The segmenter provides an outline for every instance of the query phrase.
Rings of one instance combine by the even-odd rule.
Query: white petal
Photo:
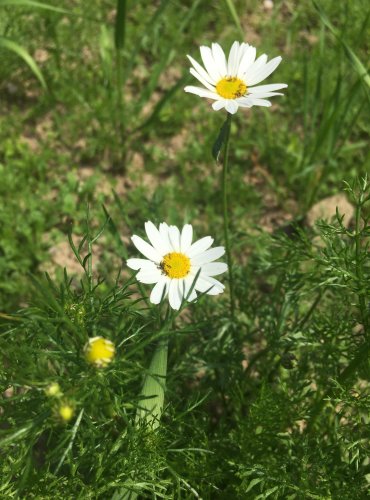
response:
[[[242,42],[239,47],[238,62],[238,67],[243,57],[249,46],[249,44],[247,43]]]
[[[212,84],[217,83],[204,69],[198,62],[189,55],[188,54],[188,58],[192,64],[194,68],[199,74],[199,75],[203,77],[204,80],[208,81],[208,83]]]
[[[197,266],[201,266],[205,264],[213,261],[219,258],[223,255],[224,255],[225,251],[224,247],[220,246],[221,247],[215,247],[208,250],[195,256],[191,260],[192,265]]]
[[[247,86],[251,86],[256,84],[260,82],[269,76],[277,67],[280,63],[282,59],[280,56],[278,56],[270,61],[262,67],[258,69],[259,70],[253,72],[253,74],[247,76],[246,80]]]
[[[214,240],[212,237],[208,236],[202,238],[194,243],[192,245],[188,251],[186,255],[190,258],[194,257],[208,249],[212,244]]]
[[[162,278],[164,279],[159,280],[152,290],[150,297],[150,302],[154,304],[159,304],[162,298],[166,296],[168,292],[167,282],[167,278]]]
[[[266,54],[262,54],[262,55],[258,57],[252,65],[248,68],[247,73],[248,76],[253,77],[254,74],[261,68],[266,65],[268,58],[268,57]]]
[[[250,97],[240,97],[242,98],[237,98],[236,101],[238,104],[238,106],[246,107],[249,108],[253,106],[253,103]]]
[[[163,256],[169,252],[170,248],[167,241],[162,238],[159,231],[152,222],[149,221],[145,223],[145,227],[146,233],[150,242],[155,249]]]
[[[189,72],[209,90],[214,92],[215,91],[215,87],[207,82],[194,68],[190,68]]]
[[[237,75],[239,78],[248,70],[250,66],[254,63],[256,55],[256,48],[252,46],[249,46],[247,50],[245,52],[240,62]]]
[[[152,269],[155,264],[150,260],[135,258],[130,258],[132,259],[128,259],[126,263],[128,267],[134,270],[145,269]]]
[[[222,77],[223,76],[217,66],[214,60],[211,49],[210,48],[205,46],[201,46],[200,49],[201,56],[205,67],[211,78],[215,80],[215,81],[219,81]]]
[[[160,223],[159,228],[159,232],[163,241],[163,242],[170,250],[172,247],[169,238],[168,232],[169,230],[169,226],[166,224],[168,223]]]
[[[224,285],[217,280],[211,277],[200,276],[197,281],[195,285],[196,290],[197,290],[202,293],[206,292],[211,295],[216,295],[222,293],[224,290]]]
[[[211,263],[204,264],[202,267],[202,275],[213,276],[215,276],[223,273],[227,271],[228,267],[226,263],[218,262],[209,262]]]
[[[224,52],[220,45],[217,43],[213,43],[212,46],[212,50],[213,58],[219,70],[220,74],[226,76],[227,72],[227,70],[226,57]]]
[[[271,102],[267,100],[257,98],[253,98],[252,101],[253,105],[255,105],[265,107],[269,107],[271,106]]]
[[[142,283],[147,284],[153,284],[158,282],[163,276],[160,271],[161,270],[155,269],[157,270],[149,271],[141,270],[136,276],[137,280]]]
[[[248,93],[251,94],[265,92],[271,92],[283,89],[284,88],[288,87],[288,85],[286,84],[282,84],[278,83],[280,84],[270,84],[253,87],[248,88]]]
[[[168,235],[169,233],[169,238],[173,250],[171,251],[180,252],[180,233],[179,229],[175,226],[169,226],[169,230]]]
[[[284,94],[277,92],[260,92],[262,93],[257,93],[249,94],[251,98],[258,98],[258,99],[275,96],[280,96],[284,95]]]
[[[195,290],[195,286],[193,287],[193,283],[195,278],[195,276],[190,276],[183,280],[181,284],[183,292],[182,294],[184,299],[188,300],[190,302],[196,299],[197,298],[197,294]],[[189,296],[189,292],[192,287],[194,288],[193,289]]]
[[[185,92],[191,93],[199,96],[202,97],[213,99],[218,99],[219,97],[217,93],[198,87],[194,86],[187,86],[184,88]]]
[[[146,257],[150,260],[154,261],[154,262],[158,263],[160,262],[162,257],[161,254],[150,245],[141,238],[141,237],[135,235],[131,237],[131,239],[136,248]]]
[[[196,300],[197,298],[197,293],[195,289],[195,287],[190,294],[187,299],[189,301],[187,302],[192,302]]]
[[[228,76],[235,76],[237,71],[238,56],[239,48],[239,42],[235,41],[232,46],[229,54],[228,61],[228,65],[227,72]]]
[[[212,102],[212,107],[215,111],[219,111],[220,109],[224,108],[226,104],[226,100],[222,99],[218,100],[213,103]]]
[[[190,247],[192,242],[193,234],[193,230],[192,225],[189,224],[185,224],[183,228],[181,233],[181,237],[180,246],[181,252],[186,254]]]
[[[249,47],[249,44],[244,42],[243,41],[240,45],[241,56],[243,56],[246,51]]]
[[[225,108],[229,113],[234,114],[236,113],[238,108],[238,104],[237,104],[236,100],[232,100],[228,99],[229,100],[226,100]]]
[[[168,293],[170,306],[174,309],[177,310],[180,308],[182,300],[182,295],[180,295],[179,286],[179,281],[181,280],[172,279],[169,285],[169,291]]]

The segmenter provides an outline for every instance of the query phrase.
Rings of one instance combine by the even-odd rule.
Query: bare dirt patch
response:
[[[328,222],[335,217],[337,208],[340,215],[344,215],[343,222],[344,226],[348,228],[354,215],[355,210],[344,194],[337,194],[323,199],[311,207],[306,216],[306,220],[309,226],[313,227],[316,221],[322,219],[328,221]]]

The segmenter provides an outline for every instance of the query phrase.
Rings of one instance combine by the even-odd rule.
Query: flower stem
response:
[[[226,254],[229,278],[230,300],[230,309],[231,317],[234,317],[235,306],[234,291],[233,270],[229,236],[228,201],[228,171],[229,149],[229,143],[231,123],[232,115],[228,112],[225,124],[224,154],[223,159],[222,184],[223,217],[224,235]]]
[[[136,424],[145,423],[145,425],[149,425],[152,429],[156,429],[159,425],[164,406],[164,401],[166,385],[167,371],[168,346],[169,340],[168,332],[173,322],[173,317],[172,312],[169,308],[159,333],[165,334],[160,339],[152,357],[149,368],[145,376],[143,386],[139,397],[140,401],[135,420]]]
[[[166,383],[167,369],[168,343],[168,336],[161,339],[153,355],[147,374],[146,374],[142,390],[140,395],[141,401],[136,416],[136,423],[145,422],[145,424],[151,426],[153,430],[159,426],[160,420],[164,405],[165,387]]]
[[[366,339],[369,339],[369,331],[366,297],[362,285],[365,281],[363,274],[363,260],[361,256],[361,237],[362,233],[361,224],[361,219],[362,209],[364,204],[365,194],[367,186],[367,182],[365,179],[356,204],[355,229],[355,270],[358,283],[358,307],[360,312],[361,320],[363,326]]]

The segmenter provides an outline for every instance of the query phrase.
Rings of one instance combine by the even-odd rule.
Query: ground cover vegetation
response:
[[[370,189],[368,177],[369,78],[366,72],[370,11],[367,1],[171,1],[141,2],[0,0],[0,322],[0,498],[127,499],[145,498],[262,499],[361,499],[369,497],[370,324],[369,313],[369,223]],[[228,246],[223,261],[233,265],[219,279],[218,296],[198,291],[197,302],[178,304],[175,297],[153,304],[150,286],[140,282],[138,238],[149,236],[147,221],[194,229],[193,242],[211,234],[215,247]],[[285,82],[284,96],[272,97],[272,108],[239,109],[225,129],[226,110],[214,111],[208,101],[183,91],[186,86],[195,85],[186,54],[200,62],[199,46],[219,43],[227,54],[235,39],[256,46],[258,55],[282,56],[283,61],[266,83]],[[199,279],[196,257],[183,258],[176,250],[165,255],[159,269],[166,274],[176,258]],[[228,157],[227,188],[221,174]],[[217,263],[220,274],[227,267]]]

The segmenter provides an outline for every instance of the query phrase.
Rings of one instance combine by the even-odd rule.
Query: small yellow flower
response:
[[[51,383],[45,390],[46,395],[50,397],[60,397],[62,394],[62,392],[58,383],[56,382],[52,383]]]
[[[74,410],[72,406],[70,404],[66,403],[65,403],[61,405],[58,410],[58,414],[63,421],[67,423],[68,422],[71,420],[74,414]]]
[[[89,340],[85,347],[85,357],[88,362],[100,368],[105,367],[111,362],[114,357],[115,353],[115,346],[111,341],[99,336],[89,339]]]

